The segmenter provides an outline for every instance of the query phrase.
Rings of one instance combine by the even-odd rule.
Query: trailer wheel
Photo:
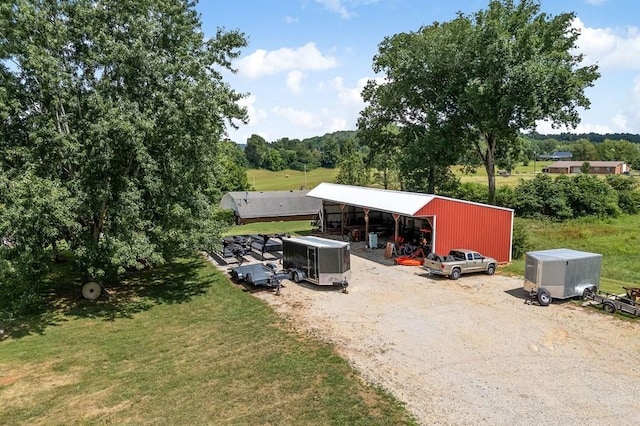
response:
[[[602,309],[606,312],[610,314],[614,314],[616,311],[617,310],[615,305],[611,302],[604,302],[603,305]]]
[[[551,302],[552,298],[550,294],[547,290],[543,289],[540,289],[537,294],[537,298],[540,305],[543,306],[548,306]]]
[[[253,284],[252,278],[251,274],[247,274],[245,278],[245,281],[250,284]]]
[[[294,271],[293,275],[293,279],[295,283],[299,283],[303,280],[302,279],[301,275],[299,271]]]
[[[450,279],[455,280],[459,279],[461,274],[461,270],[458,268],[454,268],[451,272]]]
[[[493,264],[489,264],[487,268],[486,273],[489,275],[493,275],[495,272],[495,265]]]
[[[583,298],[586,299],[592,299],[595,293],[595,288],[593,287],[588,287],[584,289],[583,294]]]

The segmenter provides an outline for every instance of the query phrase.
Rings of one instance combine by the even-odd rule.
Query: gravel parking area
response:
[[[334,343],[340,353],[368,380],[385,388],[401,400],[422,424],[457,425],[493,424],[498,425],[637,424],[640,389],[640,325],[635,321],[629,321],[603,314],[592,307],[583,307],[573,302],[556,302],[547,307],[525,304],[521,280],[499,275],[466,275],[457,281],[427,275],[421,268],[392,265],[388,259],[383,259],[381,250],[366,250],[362,246],[352,245],[352,275],[348,295],[336,290],[285,281],[280,297],[268,291],[253,293],[289,319],[301,331]]]

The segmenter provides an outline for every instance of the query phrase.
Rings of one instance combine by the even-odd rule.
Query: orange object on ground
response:
[[[394,263],[399,265],[410,266],[420,266],[424,264],[424,258],[419,257],[403,256],[399,256],[394,259]]]

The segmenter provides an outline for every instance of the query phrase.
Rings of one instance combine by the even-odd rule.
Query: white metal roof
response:
[[[323,182],[307,193],[307,197],[312,197],[347,205],[368,208],[373,210],[399,214],[405,216],[412,216],[416,213],[423,207],[434,199],[434,195],[380,189],[347,185],[327,183]]]

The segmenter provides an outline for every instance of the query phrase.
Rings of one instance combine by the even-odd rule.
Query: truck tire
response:
[[[551,303],[552,299],[552,298],[549,292],[545,289],[540,288],[542,289],[539,289],[537,295],[537,299],[540,305],[543,306],[547,306]]]
[[[614,314],[615,313],[617,309],[615,305],[611,302],[607,301],[605,301],[602,308],[604,311],[610,314]]]
[[[486,271],[486,274],[491,275],[493,275],[495,272],[495,265],[493,264],[489,264]]]
[[[455,280],[459,279],[461,274],[461,270],[458,268],[453,268],[451,272],[450,279]]]
[[[302,280],[301,273],[298,271],[294,271],[293,274],[293,281],[296,283],[300,283]]]

